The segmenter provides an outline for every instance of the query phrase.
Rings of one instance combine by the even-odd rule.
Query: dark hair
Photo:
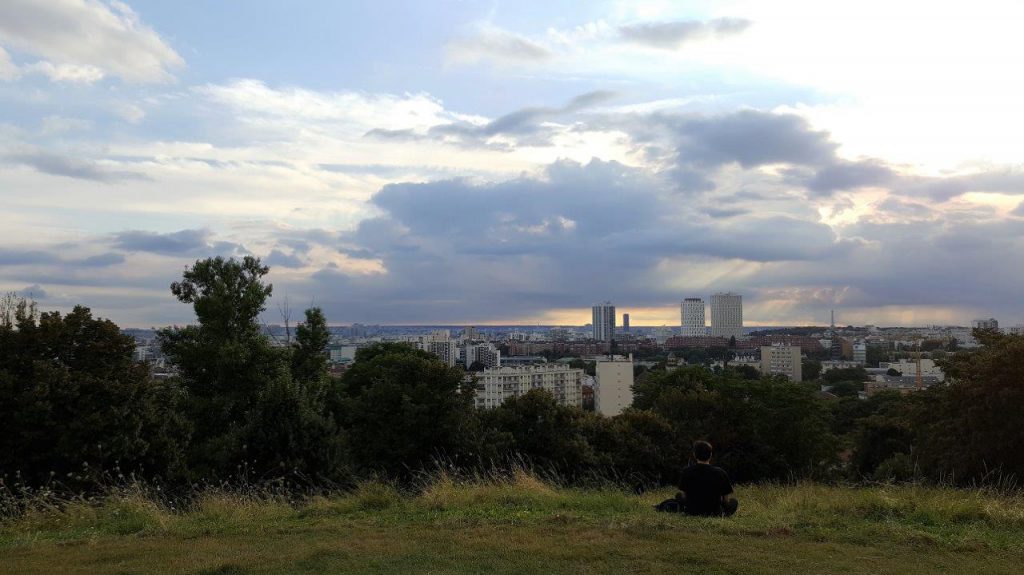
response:
[[[693,447],[693,454],[698,461],[706,461],[710,459],[712,455],[712,445],[706,441],[699,440],[694,442]]]

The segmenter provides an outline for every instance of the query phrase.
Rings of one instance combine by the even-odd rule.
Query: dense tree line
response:
[[[638,373],[633,408],[613,419],[559,404],[548,394],[536,390],[487,412],[473,408],[472,387],[461,368],[450,368],[431,355],[401,344],[379,344],[359,350],[353,366],[337,379],[328,374],[328,324],[319,308],[309,309],[288,346],[273,346],[257,322],[273,289],[262,280],[269,270],[253,257],[240,260],[213,258],[196,262],[170,290],[178,300],[193,307],[197,324],[160,330],[161,348],[177,368],[177,376],[158,381],[132,357],[135,342],[110,321],[94,318],[88,308],[78,307],[68,314],[40,313],[31,302],[8,297],[0,308],[0,477],[36,484],[58,481],[80,489],[96,482],[98,473],[115,471],[173,484],[232,479],[244,474],[251,479],[289,478],[316,484],[345,484],[373,474],[406,480],[438,464],[467,471],[528,464],[572,482],[608,477],[631,485],[670,484],[688,458],[691,441],[704,438],[716,445],[716,459],[739,480],[941,478],[965,482],[1024,473],[1024,433],[1017,423],[1024,412],[1024,338],[981,332],[982,350],[956,353],[943,364],[954,383],[908,397],[883,393],[861,401],[854,392],[824,399],[815,386],[762,377],[748,369],[728,367],[714,371],[700,365]],[[861,373],[837,371],[824,374],[836,386],[863,378]]]

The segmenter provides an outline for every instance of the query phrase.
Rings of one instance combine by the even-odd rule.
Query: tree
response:
[[[974,351],[957,353],[941,365],[951,383],[948,387],[936,386],[915,395],[910,411],[919,447],[917,453],[923,468],[935,475],[943,475],[963,481],[980,480],[993,477],[1024,477],[1024,428],[1019,423],[1024,407],[1024,336],[1004,335],[995,330],[974,330],[974,336],[982,347]]]
[[[240,261],[216,257],[198,261],[184,272],[182,281],[171,283],[171,292],[183,303],[192,304],[199,325],[167,328],[158,332],[161,348],[178,371],[180,384],[187,392],[186,414],[194,424],[193,440],[189,450],[189,459],[197,474],[204,476],[220,476],[232,471],[245,460],[247,418],[263,391],[283,380],[290,380],[288,349],[272,347],[267,337],[261,333],[257,316],[266,309],[266,301],[273,289],[261,280],[270,270],[256,258],[247,256]]]
[[[822,370],[822,362],[815,359],[809,358],[804,358],[802,361],[802,378],[807,381],[812,381],[818,379]]]
[[[894,377],[900,377],[904,374],[898,370],[890,367],[886,372],[886,375]]]
[[[110,321],[93,317],[89,309],[78,305],[66,317],[57,312],[37,313],[34,303],[7,297],[0,311],[0,418],[7,430],[0,435],[0,469],[20,472],[24,482],[39,483],[58,477],[66,484],[90,487],[91,473],[113,472],[115,468],[147,477],[175,478],[185,471],[182,449],[188,435],[188,424],[177,415],[182,393],[173,383],[153,381],[146,366],[133,361],[135,342]]]
[[[839,368],[828,370],[822,374],[823,381],[829,384],[834,384],[843,381],[851,381],[862,382],[868,380],[869,376],[865,369],[861,367],[853,367],[849,368]]]
[[[378,344],[358,350],[354,363],[341,378],[342,394],[334,406],[336,417],[348,431],[351,454],[358,469],[364,472],[382,472],[393,477],[405,477],[440,460],[459,460],[464,454],[474,420],[473,391],[471,385],[463,385],[463,370],[451,368],[429,353],[401,344]]]
[[[330,356],[328,348],[331,336],[327,326],[326,318],[319,306],[305,310],[305,321],[297,326],[296,330],[295,341],[292,345],[292,380],[307,387],[322,387],[328,377]]]

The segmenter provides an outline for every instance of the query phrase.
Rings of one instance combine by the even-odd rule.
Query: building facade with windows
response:
[[[802,382],[801,348],[797,346],[774,345],[761,347],[761,374],[784,375],[794,382]]]
[[[597,359],[595,369],[594,398],[595,411],[609,417],[618,415],[633,403],[633,362],[632,355],[627,357],[617,356],[607,356]]]
[[[680,306],[682,337],[703,337],[707,335],[705,326],[706,320],[704,299],[699,298],[685,298]]]
[[[609,300],[592,306],[592,338],[598,341],[609,342],[613,340],[615,336],[615,332],[616,314],[615,307]]]
[[[585,372],[581,369],[572,368],[564,364],[542,364],[534,365],[487,369],[477,375],[474,401],[477,408],[493,408],[499,406],[509,398],[519,397],[534,389],[542,389],[551,393],[559,404],[579,407],[582,403],[582,383]]]
[[[733,337],[739,339],[744,336],[743,325],[742,295],[731,293],[717,293],[711,296],[710,306],[711,316],[711,336],[728,338]]]

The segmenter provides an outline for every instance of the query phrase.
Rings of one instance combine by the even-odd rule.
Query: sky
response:
[[[192,322],[192,310],[172,297],[168,285],[199,258],[256,255],[269,265],[274,292],[264,320],[280,321],[279,307],[321,306],[331,323],[584,325],[595,302],[610,300],[637,325],[679,325],[679,301],[727,290],[743,294],[746,325],[825,325],[833,308],[840,324],[910,325],[967,324],[976,317],[996,317],[1004,326],[1024,323],[1024,171],[1021,155],[1023,85],[1018,58],[1024,51],[1024,2],[991,0],[970,2],[694,1],[399,1],[1,0],[0,13],[0,291],[31,295],[43,309],[65,311],[80,303],[124,326],[145,327]]]

